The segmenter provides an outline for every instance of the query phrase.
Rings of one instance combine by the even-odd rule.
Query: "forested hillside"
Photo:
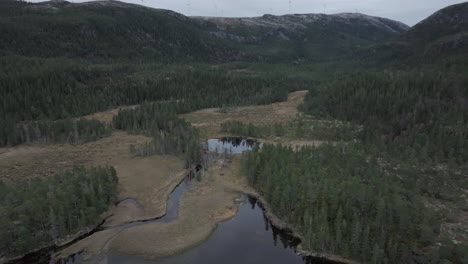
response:
[[[410,64],[414,67],[418,67],[422,64],[426,64],[431,67],[437,64],[446,68],[452,67],[455,63],[457,66],[466,65],[464,62],[468,57],[468,3],[462,3],[447,7],[435,13],[414,26],[406,32],[397,37],[392,40],[374,45],[357,52],[358,54],[357,59],[372,63],[383,64],[388,66],[389,63],[400,65]]]
[[[468,187],[466,171],[468,160],[468,92],[465,40],[467,4],[460,4],[443,9],[392,41],[366,48],[353,55],[357,67],[361,67],[361,73],[352,73],[311,86],[301,110],[315,119],[348,122],[353,127],[361,127],[356,135],[349,134],[334,140],[349,142],[342,144],[295,150],[278,146],[266,146],[247,155],[243,165],[251,184],[261,192],[277,213],[299,230],[305,239],[304,246],[313,251],[337,254],[368,263],[465,263],[468,256],[463,212],[468,206],[464,193]],[[250,136],[266,137],[261,126],[231,123],[223,124],[223,131]],[[462,228],[447,232],[447,225],[461,223]],[[375,224],[384,218],[388,222]],[[386,215],[381,219],[383,207]]]
[[[179,115],[205,108],[220,107],[219,114],[231,107],[268,104],[287,100],[289,92],[309,89],[298,116],[280,124],[259,124],[228,120],[219,124],[222,133],[276,140],[326,143],[319,147],[292,148],[267,144],[242,156],[242,166],[249,182],[270,204],[274,213],[297,230],[304,239],[302,246],[307,250],[335,254],[367,263],[467,263],[468,227],[466,223],[468,172],[468,3],[446,7],[410,29],[404,24],[386,19],[357,14],[261,16],[253,18],[190,18],[174,12],[114,1],[97,1],[86,3],[52,1],[34,4],[23,1],[3,0],[0,5],[0,147],[11,147],[20,144],[79,144],[109,136],[114,129],[151,137],[151,141],[130,147],[134,156],[169,154],[185,160],[188,168],[201,160],[199,131]],[[98,222],[99,216],[116,197],[118,180],[114,168],[80,168],[53,177],[37,179],[14,186],[0,183],[0,222],[4,227],[0,233],[0,255],[19,255],[50,243]],[[86,115],[119,107],[132,106],[118,112],[111,124],[80,118]]]
[[[361,138],[365,143],[380,144],[387,147],[394,155],[405,155],[409,158],[431,163],[449,162],[455,164],[462,165],[468,163],[468,113],[467,109],[468,97],[468,81],[465,74],[452,71],[439,72],[427,71],[411,71],[409,72],[387,72],[358,75],[324,85],[319,88],[311,90],[307,96],[303,107],[306,112],[315,116],[330,117],[342,120],[350,121],[363,125],[364,129]]]
[[[184,112],[191,111],[203,108],[253,104],[264,104],[286,100],[288,91],[305,89],[312,80],[306,73],[306,67],[296,72],[290,71],[283,75],[276,73],[284,67],[271,66],[247,74],[237,68],[244,69],[249,66],[238,65],[217,67],[208,65],[173,65],[151,64],[137,65],[107,64],[89,65],[59,59],[41,60],[8,57],[2,61],[7,70],[0,73],[0,91],[2,95],[0,110],[0,142],[4,145],[14,145],[22,142],[23,126],[24,121],[64,119],[81,116],[123,105],[131,105],[154,101],[183,101]],[[102,133],[96,130],[96,134]]]
[[[304,236],[303,246],[315,252],[335,254],[368,263],[466,263],[468,246],[462,243],[455,244],[449,239],[440,237],[441,222],[442,217],[423,203],[428,196],[438,194],[441,201],[457,191],[456,184],[462,184],[463,188],[467,188],[466,180],[453,174],[443,176],[436,170],[431,172],[423,171],[401,160],[396,163],[383,165],[378,148],[374,153],[360,144],[342,143],[335,145],[324,145],[317,147],[304,147],[294,150],[289,147],[266,145],[245,155],[243,159],[243,167],[248,177],[249,183],[259,191],[269,202],[275,213],[293,225]],[[441,244],[434,248],[435,241]]]
[[[416,252],[433,241],[439,226],[431,211],[425,208],[419,196],[405,179],[399,180],[398,171],[388,170],[381,167],[376,159],[368,160],[368,156],[359,145],[340,144],[336,146],[324,145],[317,148],[311,147],[304,147],[297,151],[286,147],[268,145],[245,156],[244,161],[244,169],[248,174],[249,182],[261,192],[270,203],[276,213],[296,226],[305,237],[304,246],[320,252],[328,252],[360,260],[366,263],[410,263],[412,259],[412,252]]]
[[[306,83],[303,79],[293,78],[287,75],[274,75],[265,71],[258,74],[246,74],[235,71],[236,66],[229,67],[202,65],[124,64],[103,64],[91,65],[58,59],[42,60],[8,57],[1,61],[6,70],[0,73],[0,87],[2,104],[0,108],[0,115],[1,119],[31,120],[56,119],[80,116],[108,109],[121,105],[130,105],[148,101],[189,99],[205,104],[201,107],[237,104],[259,104],[268,103],[285,99],[288,90],[300,89]],[[289,87],[284,87],[286,83],[290,83]]]
[[[378,43],[396,37],[408,29],[404,24],[386,19],[357,14],[284,16],[284,17],[267,16],[230,22],[186,17],[171,11],[148,8],[142,6],[114,1],[95,1],[77,4],[64,1],[51,1],[39,3],[29,3],[22,1],[6,0],[0,2],[0,32],[4,37],[0,39],[0,65],[3,70],[0,74],[0,141],[1,145],[13,145],[23,142],[30,142],[23,121],[64,119],[77,117],[123,105],[139,104],[146,101],[175,100],[187,100],[191,110],[209,107],[269,103],[286,99],[286,92],[301,89],[315,82],[318,74],[308,76],[307,69],[288,69],[280,74],[269,73],[270,69],[253,72],[243,71],[250,66],[229,66],[217,67],[205,65],[184,66],[161,64],[165,62],[175,63],[251,61],[280,62],[319,61],[342,57],[359,47]],[[40,140],[55,143],[74,140],[53,140]],[[37,137],[45,138],[42,132],[36,132]],[[238,40],[254,38],[254,42]],[[62,138],[68,136],[70,132],[63,132]],[[94,131],[93,126],[88,126],[87,130]]]
[[[228,62],[234,60],[279,62],[288,62],[299,59],[306,60],[323,60],[332,57],[342,57],[344,53],[362,46],[378,43],[397,36],[409,28],[404,24],[386,19],[356,14],[344,14],[332,16],[318,15],[290,16],[281,17],[267,16],[251,19],[256,23],[230,23],[218,25],[216,21],[195,19],[167,10],[154,9],[116,1],[94,1],[86,3],[72,3],[64,1],[50,1],[36,4],[13,0],[0,1],[0,32],[3,37],[0,41],[0,55],[17,55],[39,57],[54,57],[83,58],[94,61],[110,60],[115,61],[147,61],[152,60],[170,62],[182,61],[187,62]]]
[[[0,222],[3,227],[0,231],[0,251],[2,256],[17,256],[45,246],[48,246],[60,239],[64,239],[68,235],[80,232],[83,228],[92,227],[99,224],[99,215],[106,211],[110,203],[116,199],[118,181],[115,170],[111,167],[86,169],[82,167],[78,167],[50,178],[37,178],[29,182],[22,182],[14,186],[7,186],[0,181]]]
[[[405,34],[401,36],[401,38],[418,44],[422,46],[429,46],[435,44],[434,42],[454,35],[466,34],[468,29],[468,3],[462,3],[447,7],[439,11],[425,19],[413,27]],[[458,43],[459,48],[466,48],[466,43]],[[452,47],[457,49],[457,46]]]
[[[208,61],[221,59],[227,56],[229,49],[211,38],[200,28],[183,15],[167,10],[152,9],[141,6],[115,1],[100,1],[78,4],[62,1],[50,1],[36,4],[13,0],[5,0],[0,2],[0,32],[3,37],[0,41],[0,55],[17,55],[37,57],[52,57],[85,58],[91,60],[129,60],[149,58],[159,60],[163,59],[171,61],[184,60]]]
[[[361,48],[395,38],[409,29],[405,24],[387,19],[352,13],[344,13],[335,15],[315,14],[300,14],[279,16],[265,15],[261,17],[245,18],[225,18],[197,17],[196,20],[208,29],[209,33],[216,38],[236,43],[241,49],[258,56],[264,60],[271,62],[288,62],[293,60],[297,63],[307,61],[327,61],[338,58],[343,58],[352,54]]]
[[[464,194],[468,188],[466,169],[468,164],[468,84],[465,72],[466,64],[445,62],[448,64],[419,65],[416,69],[397,70],[393,64],[385,70],[371,70],[323,82],[310,89],[301,108],[312,120],[336,120],[356,129],[344,129],[340,137],[327,139],[339,142],[333,144],[295,149],[279,146],[266,145],[244,156],[243,167],[251,185],[261,193],[273,208],[275,213],[294,226],[304,237],[303,246],[310,250],[343,256],[368,263],[465,263],[468,258],[465,215],[468,204]],[[268,137],[272,130],[249,124],[227,122],[222,125],[223,132],[256,137]],[[300,130],[313,134],[320,122],[310,124],[304,119]],[[446,231],[449,225],[461,225],[456,230]]]

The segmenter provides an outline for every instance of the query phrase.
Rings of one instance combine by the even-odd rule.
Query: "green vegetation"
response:
[[[265,125],[255,125],[251,123],[247,124],[239,121],[227,121],[221,124],[221,132],[238,136],[259,138],[278,137],[286,137],[292,139],[327,140],[325,141],[349,141],[357,138],[361,131],[359,127],[355,126],[350,123],[322,120],[314,120],[306,116],[300,115],[296,118],[285,125],[281,124]]]
[[[258,190],[269,202],[275,213],[295,226],[305,238],[304,245],[311,250],[341,255],[370,263],[410,263],[413,259],[413,254],[420,254],[436,262],[439,258],[431,248],[439,233],[440,224],[432,211],[424,206],[419,183],[428,178],[418,176],[419,171],[406,166],[395,168],[391,166],[383,166],[359,144],[349,144],[323,145],[319,147],[303,147],[297,151],[282,146],[264,145],[262,149],[257,149],[243,156],[243,167],[248,176],[249,183]],[[464,251],[453,263],[459,263],[467,255]],[[441,249],[450,252],[447,247]]]
[[[54,59],[26,59],[22,57],[9,57],[0,59],[0,63],[6,70],[0,73],[0,91],[2,95],[0,113],[1,119],[11,119],[15,121],[46,119],[59,119],[80,116],[108,109],[117,106],[138,104],[146,101],[177,100],[189,99],[195,103],[194,108],[201,108],[213,106],[250,104],[263,104],[285,100],[289,91],[305,88],[309,80],[302,78],[297,79],[288,75],[276,75],[260,70],[251,74],[236,72],[236,66],[214,67],[207,65],[177,65],[145,64],[141,65],[131,64],[89,64],[78,61]]]
[[[430,163],[448,162],[461,165],[468,161],[468,140],[468,112],[465,105],[468,100],[467,80],[464,74],[449,73],[439,74],[430,72],[410,72],[404,73],[394,72],[372,73],[359,76],[355,76],[327,84],[319,89],[311,90],[307,96],[303,108],[306,112],[317,116],[330,117],[363,125],[362,139],[366,143],[377,144],[385,147],[394,157],[404,155],[408,158]]]
[[[0,32],[3,37],[0,41],[0,55],[21,55],[35,57],[54,57],[85,58],[91,60],[157,60],[182,60],[186,61],[197,60],[216,60],[219,56],[228,55],[230,50],[214,40],[205,32],[191,22],[185,17],[172,11],[146,8],[135,5],[118,2],[87,3],[79,5],[62,2],[54,3],[53,1],[35,4],[13,0],[2,0],[0,4]]]
[[[75,144],[79,143],[83,143],[96,140],[108,136],[112,133],[111,128],[99,121],[82,119],[77,120],[69,119],[53,121],[43,120],[45,121],[22,122],[18,124],[10,123],[4,123],[0,121],[0,146],[16,145],[23,143],[42,143],[46,144],[51,143],[71,143]]]
[[[133,109],[121,110],[118,115],[113,118],[113,123],[115,128],[124,130],[135,133],[142,133],[153,138],[152,142],[136,147],[132,147],[131,151],[134,155],[143,156],[159,154],[174,154],[183,156],[186,160],[187,166],[195,164],[200,161],[200,150],[198,132],[187,122],[176,115],[181,111],[185,111],[187,107],[185,103],[176,103],[160,103],[144,104]]]
[[[306,114],[285,126],[289,138],[305,138],[347,142],[313,148],[306,147],[296,151],[280,146],[268,146],[244,155],[243,167],[249,177],[250,184],[261,192],[276,213],[295,227],[305,238],[304,245],[313,251],[335,254],[370,263],[410,263],[414,261],[425,263],[464,263],[468,258],[465,234],[461,227],[457,236],[441,229],[441,223],[463,222],[463,212],[468,206],[465,198],[468,187],[466,176],[468,145],[467,79],[463,37],[453,25],[465,22],[462,10],[448,8],[452,15],[437,14],[435,21],[450,20],[451,25],[437,24],[441,36],[433,36],[432,43],[418,42],[421,28],[426,27],[427,38],[430,34],[432,18],[395,41],[358,51],[355,66],[361,68],[361,74],[351,73],[315,83],[311,88],[301,109]],[[270,130],[256,125],[232,122],[223,124],[223,132],[261,137],[271,136]],[[414,50],[423,49],[432,54],[435,42],[442,48],[437,50],[446,57],[428,55]],[[453,39],[452,34],[462,37]]]
[[[314,140],[331,141],[349,141],[357,139],[361,132],[361,128],[349,122],[342,122],[334,120],[313,119],[309,116],[301,115],[289,123],[291,137],[294,138]]]
[[[460,213],[468,207],[464,193],[468,188],[466,172],[468,141],[468,113],[465,106],[468,99],[466,74],[460,64],[453,64],[448,69],[438,69],[437,65],[404,72],[391,70],[364,73],[325,83],[310,90],[302,107],[305,112],[317,118],[336,119],[363,128],[357,135],[360,140],[361,158],[366,168],[363,173],[376,167],[378,171],[372,172],[372,176],[383,177],[385,184],[393,198],[402,199],[411,203],[411,211],[417,214],[399,212],[397,209],[388,209],[399,217],[409,217],[413,231],[406,230],[402,233],[394,226],[398,221],[384,223],[380,227],[385,237],[376,236],[380,243],[391,237],[391,242],[387,241],[370,251],[358,249],[368,253],[362,256],[335,245],[338,240],[331,226],[327,227],[333,242],[324,246],[311,243],[307,245],[312,248],[341,254],[375,263],[406,263],[420,257],[424,263],[463,263],[468,259],[466,239],[454,244],[454,236],[436,231],[441,227],[433,219],[427,219],[427,215],[432,215],[431,210],[438,213],[437,220],[446,223],[463,221]],[[340,172],[350,176],[354,175],[353,169],[347,167],[345,160],[332,165],[323,160],[326,172],[333,171],[337,165]],[[390,247],[396,243],[404,247],[397,252],[410,252],[396,257]],[[359,221],[373,216],[373,211],[357,211]],[[341,151],[338,145],[334,153],[321,150],[327,161]],[[308,238],[308,230],[302,228],[299,220],[290,219]],[[362,185],[353,187],[355,193],[365,191],[369,186]],[[320,221],[331,223],[336,220],[327,215],[328,219],[314,219],[320,226]],[[352,200],[354,194],[343,193],[343,200]],[[309,209],[315,212],[323,209],[314,205]],[[389,227],[397,236],[392,238],[387,232]],[[401,197],[395,196],[402,190],[407,193]],[[326,182],[331,179],[328,175],[321,180]],[[348,232],[353,232],[353,227],[348,225]],[[373,192],[384,189],[378,186]],[[377,259],[370,254],[380,254]],[[340,237],[347,231],[340,230]],[[354,166],[359,167],[359,162],[355,161]],[[353,215],[348,215],[349,219],[355,219]],[[371,225],[368,233],[373,234]],[[386,197],[384,192],[378,197]],[[398,200],[392,202],[398,206]],[[348,147],[343,154],[348,154]],[[437,203],[439,207],[431,206]],[[303,169],[302,165],[295,166]],[[396,217],[389,215],[390,219]],[[349,241],[350,245],[356,244]]]
[[[251,137],[281,137],[342,142],[317,148],[305,147],[296,151],[284,147],[267,145],[244,156],[243,165],[251,185],[259,190],[272,206],[276,214],[291,223],[305,238],[305,246],[313,250],[334,253],[371,263],[406,263],[420,257],[423,263],[467,263],[466,234],[455,245],[453,233],[446,238],[439,223],[452,221],[451,213],[466,210],[468,146],[468,84],[466,3],[446,8],[406,32],[407,27],[384,19],[369,19],[349,15],[318,17],[314,24],[305,16],[265,16],[255,19],[255,23],[236,23],[226,26],[214,21],[189,18],[170,11],[153,9],[112,1],[78,4],[56,1],[34,4],[22,1],[4,0],[0,4],[0,147],[28,143],[83,143],[110,135],[112,129],[103,123],[75,118],[120,106],[141,105],[120,111],[113,121],[113,128],[153,137],[152,142],[131,148],[133,155],[174,154],[184,158],[189,166],[200,161],[198,132],[177,115],[204,108],[221,107],[223,112],[234,106],[272,103],[286,100],[288,91],[311,89],[301,109],[305,114],[283,125],[259,125],[230,121],[222,124],[222,132]],[[0,224],[5,227],[0,232],[0,252],[16,256],[97,223],[98,217],[115,197],[117,180],[113,168],[77,169],[49,179],[36,179],[23,185],[7,186],[0,183]]]
[[[460,3],[443,8],[420,23],[416,25],[402,37],[402,39],[409,42],[416,47],[420,49],[419,52],[426,52],[425,56],[452,55],[456,54],[458,56],[465,54],[465,56],[468,47],[466,42],[461,41],[457,43],[449,41],[455,36],[464,34],[468,25],[468,21],[465,17],[468,11],[468,3]],[[439,46],[439,50],[433,50],[434,46]]]
[[[21,132],[18,128],[23,121],[67,119],[105,110],[122,105],[130,105],[153,101],[184,101],[180,113],[208,107],[245,105],[250,104],[264,104],[286,100],[288,91],[307,88],[311,78],[304,75],[308,68],[300,68],[297,72],[280,75],[276,74],[281,67],[252,68],[252,74],[235,71],[248,66],[242,65],[222,65],[216,68],[208,65],[195,65],[191,66],[177,65],[166,66],[157,64],[133,65],[110,64],[106,65],[89,65],[76,61],[27,59],[17,57],[0,59],[7,70],[0,73],[0,91],[2,95],[0,109],[0,141],[5,145],[12,145],[20,143]]]
[[[446,264],[455,263],[467,263],[468,259],[468,245],[464,244],[455,244],[451,241],[447,241],[447,243],[440,248],[439,253],[440,259],[441,259],[440,263]]]
[[[0,251],[8,256],[17,256],[50,244],[68,235],[77,233],[87,227],[91,227],[99,223],[99,215],[107,210],[109,203],[115,201],[118,181],[115,170],[111,167],[86,169],[82,167],[77,167],[72,170],[49,178],[36,178],[28,182],[23,182],[13,186],[7,186],[0,182],[0,223],[2,227],[0,231]]]
[[[94,61],[136,61],[189,62],[222,62],[241,61],[260,62],[323,61],[348,55],[360,47],[382,42],[396,36],[409,28],[405,25],[385,19],[378,19],[382,24],[369,23],[367,19],[359,16],[348,18],[337,16],[318,17],[318,22],[313,18],[301,22],[296,16],[278,17],[266,15],[255,20],[263,26],[256,26],[251,23],[232,23],[228,26],[218,24],[214,21],[187,17],[168,10],[155,9],[114,1],[79,4],[49,1],[36,4],[12,0],[2,0],[0,4],[0,32],[3,37],[0,41],[0,55],[16,55],[47,58],[52,57],[83,58]]]
[[[221,126],[221,132],[225,133],[229,133],[238,136],[261,138],[260,137],[274,136],[278,137],[286,135],[286,131],[284,126],[280,124],[260,126],[257,126],[251,123],[246,124],[239,121],[225,121]]]

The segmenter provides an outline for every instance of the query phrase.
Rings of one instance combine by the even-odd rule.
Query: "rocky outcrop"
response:
[[[278,16],[268,14],[260,17],[234,18],[204,17],[194,17],[195,20],[212,23],[218,30],[215,35],[221,38],[235,40],[241,42],[245,41],[246,35],[255,34],[259,35],[264,38],[274,36],[283,40],[292,40],[296,36],[304,36],[306,31],[314,27],[320,27],[325,30],[336,31],[340,31],[351,34],[367,31],[369,35],[364,37],[379,41],[390,37],[399,35],[407,31],[410,27],[402,23],[384,18],[369,16],[357,13],[342,13],[333,15],[319,14],[298,14]],[[239,32],[239,28],[244,29]],[[225,34],[220,34],[220,32],[225,32]]]

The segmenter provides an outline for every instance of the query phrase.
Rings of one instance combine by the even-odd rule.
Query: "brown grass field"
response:
[[[80,145],[25,145],[9,148],[0,148],[0,178],[12,184],[34,177],[46,177],[79,165],[88,166],[111,165],[116,168],[120,184],[119,199],[134,198],[142,207],[127,203],[111,207],[103,217],[108,217],[105,226],[116,226],[133,221],[155,218],[164,214],[168,195],[187,173],[181,160],[174,156],[154,156],[142,158],[131,157],[129,151],[130,146],[147,142],[149,138],[139,135],[131,135],[115,130],[112,136],[93,142]],[[193,180],[181,199],[178,218],[170,223],[154,223],[127,228],[116,228],[98,232],[60,252],[59,257],[68,256],[82,251],[88,257],[99,257],[103,262],[107,253],[138,255],[150,259],[174,254],[194,246],[208,238],[219,222],[226,220],[235,215],[237,208],[234,200],[242,192],[256,194],[248,185],[240,170],[239,157],[226,158],[221,157],[204,172],[202,181]],[[297,108],[303,101],[306,91],[290,93],[288,101],[268,105],[231,108],[223,112],[218,108],[206,109],[182,115],[189,122],[200,131],[202,140],[229,135],[220,134],[220,126],[224,121],[233,120],[257,124],[285,124],[294,119],[299,114]],[[456,217],[452,223],[446,223],[441,227],[444,233],[453,233],[457,230],[467,229],[466,214],[462,213],[463,217]],[[275,138],[261,141],[297,146],[321,144],[323,141],[303,140],[293,140],[286,138]],[[107,122],[111,122],[113,116],[118,113],[118,109],[94,114],[85,117]]]

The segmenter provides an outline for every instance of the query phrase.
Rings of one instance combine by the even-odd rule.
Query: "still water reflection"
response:
[[[257,140],[234,137],[225,137],[227,138],[211,139],[207,140],[207,147],[209,152],[221,154],[225,153],[228,154],[239,154],[252,149],[255,144],[257,144]]]
[[[290,264],[315,263],[333,263],[323,260],[310,258],[306,259],[294,253],[294,247],[299,241],[287,233],[273,227],[264,215],[263,211],[258,205],[256,200],[245,195],[240,199],[243,201],[239,207],[239,210],[235,217],[225,222],[219,224],[217,228],[208,240],[188,251],[184,253],[174,256],[151,261],[129,256],[118,256],[114,255],[108,257],[108,263],[123,264],[212,264],[216,263],[231,264],[237,264],[241,263],[250,264],[261,264],[265,263],[274,264],[282,264],[286,263]]]

